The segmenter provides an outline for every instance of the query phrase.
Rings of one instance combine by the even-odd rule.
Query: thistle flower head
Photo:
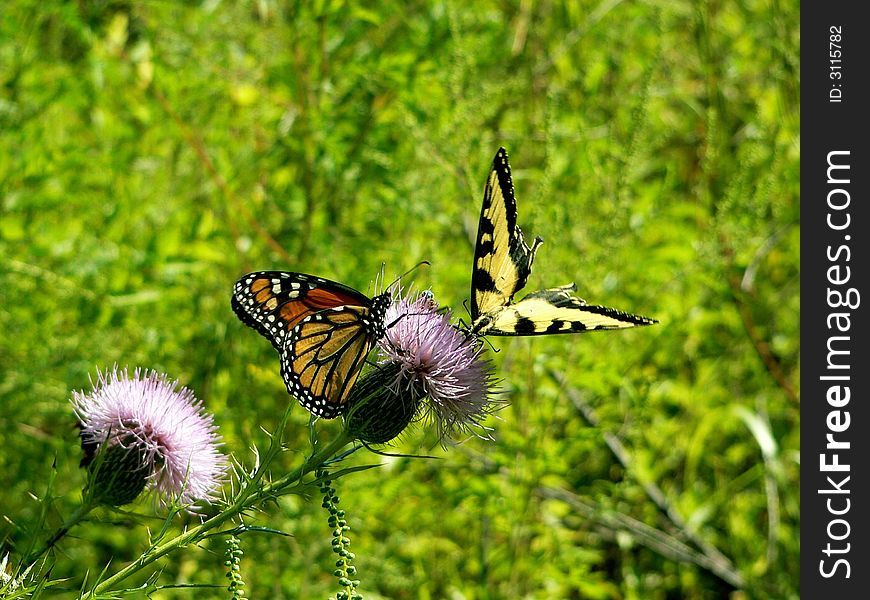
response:
[[[220,440],[212,417],[188,388],[177,389],[179,383],[158,372],[136,369],[132,377],[116,368],[110,372],[98,372],[97,381],[90,392],[73,392],[72,404],[80,423],[83,447],[97,445],[96,457],[90,465],[100,467],[92,484],[100,502],[118,506],[132,501],[147,483],[165,503],[175,499],[184,504],[211,498],[225,471],[225,459],[218,451]]]
[[[379,428],[379,431],[403,429],[422,405],[438,429],[439,437],[443,440],[456,431],[464,433],[486,431],[482,424],[487,416],[500,406],[492,397],[492,368],[490,362],[481,356],[483,349],[478,341],[465,335],[450,323],[451,313],[439,314],[438,307],[430,291],[405,297],[397,293],[386,314],[387,332],[378,344],[382,359],[378,368],[368,376],[375,381],[390,377],[385,393],[376,393],[373,402],[378,411],[400,415],[404,424],[397,421],[393,427]],[[388,405],[394,406],[395,410],[383,410]],[[371,386],[362,385],[361,391]]]

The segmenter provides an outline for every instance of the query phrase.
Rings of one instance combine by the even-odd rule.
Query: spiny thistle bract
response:
[[[99,374],[91,392],[73,392],[72,404],[80,425],[82,443],[94,456],[86,455],[89,470],[97,469],[90,482],[96,502],[117,506],[132,502],[147,485],[155,491],[165,504],[175,500],[183,504],[210,499],[223,478],[226,466],[225,458],[218,451],[220,440],[212,415],[206,412],[201,403],[188,388],[178,389],[178,381],[169,381],[166,375],[136,369],[131,378],[126,369],[120,371],[116,368],[110,372]]]
[[[145,488],[152,470],[148,457],[143,447],[135,442],[131,435],[115,444],[107,444],[100,457],[87,465],[88,470],[94,474],[89,487],[97,503],[112,506],[122,506],[133,502]]]
[[[396,390],[395,384],[402,365],[396,361],[388,361],[365,374],[356,384],[351,393],[346,419],[349,432],[356,438],[369,443],[386,443],[401,434],[417,414],[424,394],[419,390]]]

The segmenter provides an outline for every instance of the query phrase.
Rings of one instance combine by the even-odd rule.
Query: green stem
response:
[[[46,541],[44,545],[37,550],[32,552],[24,559],[23,564],[28,565],[32,564],[47,552],[75,526],[85,518],[97,505],[93,502],[83,501],[67,519],[59,529]]]
[[[306,474],[318,468],[332,457],[353,438],[343,431],[321,450],[316,452],[301,465],[283,477],[258,489],[253,489],[254,485],[249,485],[240,490],[236,498],[226,510],[197,526],[191,528],[172,539],[149,550],[137,560],[101,582],[92,589],[91,596],[106,593],[114,586],[148,565],[178,548],[186,546],[203,538],[206,533],[222,525],[266,497],[278,494],[292,484],[300,480]],[[266,461],[260,468],[254,478],[254,482],[261,478],[270,461]]]
[[[304,475],[320,467],[354,438],[343,429],[340,434],[325,447],[320,451],[313,454],[311,458],[305,461],[299,468],[269,484],[263,486],[261,494],[277,493],[299,480]]]

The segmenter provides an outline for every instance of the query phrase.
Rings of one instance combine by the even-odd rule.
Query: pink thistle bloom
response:
[[[182,504],[211,499],[225,472],[226,460],[218,451],[220,439],[211,414],[207,413],[192,391],[185,387],[178,390],[178,381],[169,381],[166,375],[152,371],[136,369],[131,379],[126,369],[119,372],[116,367],[112,372],[98,372],[98,379],[91,392],[73,392],[72,405],[80,422],[83,445],[99,446],[98,453],[112,448],[117,455],[118,447],[129,448],[139,466],[135,470],[144,474],[150,488],[156,491],[164,504],[176,499]]]
[[[501,407],[501,403],[493,399],[493,369],[490,361],[482,357],[483,348],[476,338],[468,336],[451,324],[451,313],[439,314],[437,305],[430,292],[423,292],[412,298],[410,294],[404,298],[399,293],[386,313],[387,332],[378,344],[385,362],[396,362],[400,366],[393,385],[397,394],[405,394],[417,400],[428,396],[427,412],[438,428],[442,440],[455,431],[480,435],[479,431],[486,431],[483,422],[487,416]]]

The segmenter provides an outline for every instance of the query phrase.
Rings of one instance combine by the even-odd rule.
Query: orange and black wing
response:
[[[390,294],[386,293],[371,299],[353,289],[336,282],[304,274],[275,271],[249,273],[235,284],[232,300],[233,310],[242,321],[268,338],[281,356],[281,372],[288,390],[308,410],[319,417],[332,418],[342,413],[348,396],[374,343],[385,333],[384,316],[390,301]]]
[[[236,282],[233,290],[232,308],[241,321],[255,329],[270,341],[280,353],[290,331],[305,318],[322,310],[344,306],[370,307],[372,301],[360,292],[336,282],[305,274],[277,271],[261,271],[247,274]]]
[[[333,309],[327,309],[305,318],[293,329],[281,355],[281,372],[288,390],[308,410],[314,414],[326,418],[332,418],[342,413],[351,390],[359,375],[367,356],[375,343],[383,334],[383,325],[371,321],[372,310],[357,306],[344,306]]]

